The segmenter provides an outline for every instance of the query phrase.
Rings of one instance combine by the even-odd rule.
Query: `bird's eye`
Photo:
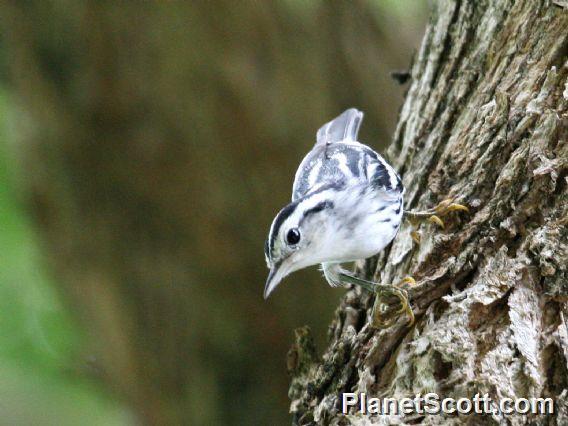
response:
[[[300,233],[298,229],[297,228],[293,228],[288,231],[286,238],[287,238],[287,242],[291,245],[295,245],[296,244],[300,241]]]

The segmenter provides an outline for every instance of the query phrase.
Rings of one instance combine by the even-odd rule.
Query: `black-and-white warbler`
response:
[[[265,246],[266,263],[270,269],[264,292],[265,299],[288,274],[309,266],[320,264],[328,283],[333,287],[345,284],[355,284],[374,292],[396,296],[412,322],[413,315],[408,303],[406,291],[397,286],[373,283],[359,278],[342,268],[341,264],[371,257],[383,250],[396,236],[402,221],[404,188],[400,177],[388,163],[371,148],[356,141],[364,114],[353,107],[318,129],[316,144],[303,160],[296,173],[292,193],[292,202],[283,208],[274,219]],[[418,217],[437,217],[438,210],[414,213]]]

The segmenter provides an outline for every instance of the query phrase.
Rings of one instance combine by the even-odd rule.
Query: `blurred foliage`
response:
[[[13,365],[0,389],[16,397],[22,392],[21,407],[42,395],[37,407],[51,406],[54,419],[73,419],[78,413],[99,412],[105,424],[129,422],[129,417],[116,404],[127,404],[138,420],[148,424],[288,424],[285,358],[294,328],[309,323],[322,344],[332,311],[343,291],[330,289],[315,270],[298,272],[287,280],[266,304],[261,298],[266,272],[262,246],[274,214],[289,200],[294,170],[315,140],[317,127],[352,105],[366,111],[362,140],[381,150],[388,143],[404,90],[389,78],[390,71],[407,68],[422,27],[424,7],[408,0],[397,2],[289,1],[277,2],[108,2],[65,0],[3,3],[3,71],[10,101],[3,98],[11,129],[2,156],[4,167],[17,155],[17,170],[8,186],[8,172],[3,168],[0,210],[6,231],[2,233],[6,254],[0,263],[3,293],[2,339],[8,339],[0,352]],[[31,216],[53,284],[38,272],[42,263],[27,216],[21,212],[20,201]],[[12,424],[28,424],[39,413],[14,408]]]
[[[32,232],[30,224],[19,203],[13,187],[10,183],[14,181],[14,158],[7,149],[6,113],[7,97],[2,93],[0,99],[0,160],[0,243],[2,250],[0,262],[0,376],[1,424],[9,425],[26,424],[59,425],[116,425],[129,423],[129,415],[104,395],[103,390],[84,378],[76,364],[77,351],[81,344],[81,336],[71,317],[61,304],[53,286],[42,272],[37,242]]]

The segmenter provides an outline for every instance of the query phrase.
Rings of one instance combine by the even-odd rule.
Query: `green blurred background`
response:
[[[295,168],[314,142],[317,128],[347,107],[356,106],[366,113],[361,140],[382,151],[389,142],[405,89],[390,78],[390,71],[408,69],[425,25],[426,4],[409,0],[371,1],[143,1],[26,0],[1,3],[0,78],[0,425],[289,424],[285,358],[296,326],[311,325],[320,348],[325,345],[327,327],[343,290],[329,288],[315,268],[291,275],[268,302],[261,299],[266,273],[262,246],[274,214],[288,202]]]

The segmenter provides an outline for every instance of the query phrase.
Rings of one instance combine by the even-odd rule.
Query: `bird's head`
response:
[[[323,192],[294,201],[282,209],[276,216],[271,226],[268,238],[265,244],[265,258],[270,271],[264,291],[264,297],[267,298],[284,277],[297,270],[320,263],[327,260],[330,243],[329,239],[332,233],[328,232],[334,215],[334,204],[330,199],[328,190]]]

